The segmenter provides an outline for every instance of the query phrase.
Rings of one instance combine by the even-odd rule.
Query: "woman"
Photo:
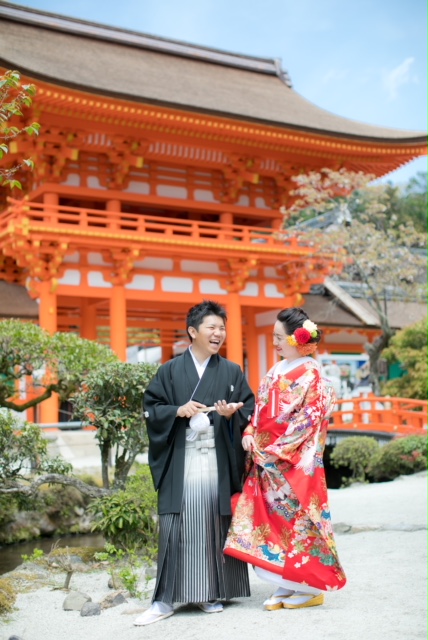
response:
[[[254,565],[257,575],[278,587],[272,596],[264,602],[264,608],[269,610],[302,608],[324,604],[323,591],[339,589],[345,585],[346,579],[337,555],[328,505],[327,490],[322,458],[325,442],[329,416],[335,404],[334,393],[330,384],[321,378],[319,365],[310,355],[314,353],[322,334],[301,308],[291,308],[279,312],[274,328],[273,341],[279,356],[284,358],[273,367],[261,381],[254,415],[251,423],[243,433],[242,446],[248,453],[247,475],[242,494],[234,495],[233,516],[225,547],[226,554]]]

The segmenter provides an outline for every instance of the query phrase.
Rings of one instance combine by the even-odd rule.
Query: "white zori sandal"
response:
[[[269,611],[278,610],[283,608],[283,602],[290,596],[283,596],[285,595],[279,596],[273,595],[263,602],[264,609]]]
[[[134,620],[133,624],[136,626],[145,626],[154,623],[171,616],[174,614],[174,610],[171,606],[161,602],[154,602],[150,607]]]
[[[215,601],[213,602],[197,603],[197,605],[200,609],[206,613],[213,613],[222,612],[223,610],[223,604],[219,602]]]

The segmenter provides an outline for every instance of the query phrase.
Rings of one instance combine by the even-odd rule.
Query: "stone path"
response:
[[[226,605],[223,613],[209,615],[192,606],[180,607],[172,617],[148,627],[134,627],[132,623],[135,616],[149,605],[149,598],[143,601],[133,600],[114,608],[105,610],[99,616],[81,617],[79,612],[62,610],[65,593],[45,588],[19,596],[17,610],[8,620],[0,623],[0,640],[8,640],[13,634],[24,640],[134,640],[139,639],[162,640],[171,636],[176,640],[260,640],[263,635],[280,640],[426,640],[427,497],[426,472],[403,477],[389,483],[356,486],[329,492],[340,557],[348,578],[348,586],[336,593],[327,593],[324,606],[298,610],[262,611],[261,602],[271,594],[271,586],[262,582],[251,572],[252,598],[237,600]],[[71,586],[89,594],[94,602],[100,601],[107,593],[107,574],[74,574]]]

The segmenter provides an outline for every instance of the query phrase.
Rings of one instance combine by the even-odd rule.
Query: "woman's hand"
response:
[[[215,409],[219,415],[229,418],[238,410],[243,406],[244,402],[232,403],[228,403],[224,400],[220,400],[214,403]]]
[[[255,448],[255,441],[253,436],[251,435],[245,435],[242,439],[242,446],[245,451],[253,451]]]

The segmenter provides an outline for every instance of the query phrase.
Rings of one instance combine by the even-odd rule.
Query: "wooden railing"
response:
[[[295,249],[301,253],[302,249],[295,238],[284,241],[274,229],[221,223],[214,223],[179,219],[151,215],[109,211],[94,209],[11,200],[10,205],[0,216],[0,235],[4,235],[11,223],[22,224],[23,220],[32,230],[52,232],[52,230],[67,231],[92,232],[96,235],[100,236],[113,234],[117,236],[135,234],[136,239],[160,238],[181,240],[186,239],[199,242],[207,241],[211,243],[231,243],[261,244],[267,247]]]
[[[427,434],[427,401],[390,397],[378,397],[373,394],[369,394],[365,397],[339,400],[337,406],[330,419],[329,432],[344,431],[385,432],[397,435]]]
[[[332,435],[336,432],[349,432],[349,435],[361,433],[367,434],[374,433],[384,433],[391,437],[411,435],[427,435],[427,408],[428,402],[403,398],[389,397],[379,397],[369,393],[366,397],[338,400],[337,406],[330,419],[328,430]],[[54,430],[60,429],[81,428],[92,431],[92,427],[83,426],[79,423],[57,423],[50,425],[40,425],[43,429]],[[38,394],[30,386],[30,393],[20,400],[17,396],[12,398],[18,404],[23,403]]]

